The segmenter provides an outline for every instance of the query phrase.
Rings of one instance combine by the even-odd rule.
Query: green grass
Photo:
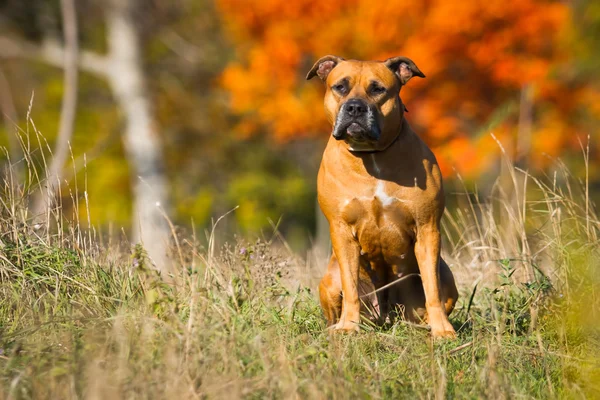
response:
[[[427,330],[400,322],[383,328],[363,325],[360,334],[331,334],[327,331],[314,288],[321,269],[314,274],[303,260],[289,253],[279,242],[232,242],[213,255],[195,237],[181,237],[173,250],[173,274],[167,282],[160,277],[140,246],[130,248],[124,243],[105,245],[57,211],[52,216],[58,228],[33,230],[21,201],[15,201],[13,187],[0,209],[0,398],[373,398],[600,398],[600,334],[598,329],[600,280],[598,235],[600,224],[588,203],[568,188],[541,184],[531,200],[520,203],[526,212],[510,213],[515,207],[508,201],[470,203],[449,212],[444,221],[445,255],[456,275],[462,296],[451,320],[459,334],[456,340],[433,341]]]
[[[138,258],[113,263],[97,263],[65,248],[50,246],[20,237],[19,246],[3,240],[2,258],[1,353],[0,370],[3,393],[17,398],[118,397],[153,398],[189,397],[306,398],[366,398],[435,397],[472,398],[500,396],[542,398],[595,393],[586,380],[598,365],[587,333],[560,322],[569,315],[569,308],[553,296],[545,281],[534,287],[508,284],[476,293],[468,314],[464,300],[451,319],[458,331],[458,340],[433,342],[427,331],[400,323],[384,329],[365,326],[359,335],[329,335],[314,293],[301,285],[289,290],[279,279],[266,279],[264,271],[292,267],[263,244],[247,245],[246,252],[269,261],[255,261],[232,250],[213,264],[225,269],[217,272],[200,263],[196,268],[189,268],[178,286],[166,285]],[[530,305],[535,302],[540,314],[536,328],[531,330]]]

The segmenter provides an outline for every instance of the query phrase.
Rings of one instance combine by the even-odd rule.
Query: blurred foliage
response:
[[[252,171],[247,173],[242,173],[233,179],[228,190],[228,196],[232,202],[241,199],[238,217],[241,227],[246,230],[253,230],[264,226],[264,222],[269,220],[276,221],[281,213],[287,218],[301,217],[311,211],[306,209],[314,195],[313,191],[307,187],[305,180],[302,176],[294,176],[278,177],[271,175],[266,176],[259,171]]]
[[[245,8],[241,0],[218,0],[219,8],[238,54],[237,58],[227,66],[221,77],[221,85],[232,93],[231,108],[243,117],[237,127],[239,134],[246,135],[266,130],[282,142],[301,135],[321,135],[330,130],[322,111],[322,90],[318,84],[304,84],[304,76],[314,61],[327,53],[358,59],[383,59],[397,55],[410,56],[427,75],[426,79],[411,82],[402,94],[409,110],[408,120],[433,148],[447,176],[455,168],[464,175],[474,177],[495,165],[499,148],[489,134],[489,127],[511,149],[516,146],[518,129],[520,92],[528,84],[534,89],[533,126],[529,159],[536,166],[548,166],[552,157],[565,153],[566,148],[579,150],[579,140],[583,140],[594,126],[585,123],[593,117],[595,122],[599,119],[600,90],[590,85],[590,77],[579,73],[572,49],[587,32],[578,32],[568,3],[543,0],[522,0],[510,2],[499,0],[482,0],[457,3],[438,0],[421,2],[391,1],[375,5],[369,0],[327,1],[303,0],[299,1],[269,0]],[[579,7],[590,31],[597,29],[598,7],[590,2]],[[597,60],[597,34],[595,38],[579,44],[581,56]],[[496,121],[499,110],[503,110],[501,119]]]
[[[206,227],[216,218],[239,205],[226,227],[229,232],[268,233],[273,223],[300,247],[315,228],[315,178],[328,127],[322,109],[322,87],[316,82],[304,83],[305,73],[319,56],[332,53],[347,57],[375,59],[402,54],[413,58],[426,74],[428,79],[412,81],[401,94],[410,111],[407,118],[433,148],[449,177],[454,167],[465,176],[474,178],[498,167],[498,145],[488,136],[491,130],[513,151],[517,140],[520,92],[525,83],[534,86],[532,146],[529,156],[533,166],[547,167],[554,156],[581,159],[578,140],[596,134],[600,108],[600,94],[593,81],[599,62],[600,12],[597,2],[526,0],[507,2],[496,0],[451,3],[435,0],[420,2],[389,1],[381,4],[359,0],[322,2],[312,0],[247,2],[238,0],[142,0],[136,16],[143,39],[145,68],[163,144],[171,190],[171,214],[176,224]],[[80,220],[87,220],[83,191],[87,189],[92,222],[102,225],[111,222],[126,228],[131,222],[131,176],[121,143],[122,122],[106,82],[81,72],[76,127],[72,145],[73,159],[65,168],[71,190],[65,186],[63,197],[80,196]],[[24,142],[37,146],[32,127],[27,128],[26,115],[33,95],[32,121],[52,148],[57,131],[62,95],[62,71],[31,60],[3,59],[0,67],[8,80]],[[61,38],[60,0],[0,0],[0,34],[38,43],[45,37]],[[80,48],[101,53],[106,50],[103,0],[78,0]],[[0,127],[0,147],[8,144],[5,124]],[[599,140],[593,140],[591,160],[597,160]],[[592,178],[598,180],[598,168],[591,168]]]

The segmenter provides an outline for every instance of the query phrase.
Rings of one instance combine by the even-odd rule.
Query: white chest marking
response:
[[[379,199],[383,206],[387,206],[392,204],[397,199],[394,197],[389,196],[384,190],[384,185],[383,181],[379,181],[377,185],[375,193],[375,197]]]

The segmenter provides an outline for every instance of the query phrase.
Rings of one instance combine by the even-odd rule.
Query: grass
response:
[[[294,256],[276,239],[247,242],[241,239],[213,251],[213,238],[179,237],[173,247],[173,274],[168,284],[159,276],[141,246],[129,246],[125,240],[109,239],[63,215],[60,206],[49,213],[47,223],[35,227],[25,205],[37,185],[19,186],[7,175],[1,198],[0,223],[0,398],[340,398],[600,398],[600,336],[598,325],[600,310],[599,223],[585,185],[558,164],[554,177],[537,179],[510,166],[506,184],[497,183],[483,200],[471,193],[454,194],[457,205],[444,216],[444,255],[456,275],[462,296],[451,320],[459,334],[456,340],[433,341],[426,330],[400,322],[387,328],[364,325],[358,335],[329,335],[314,291],[323,265]]]

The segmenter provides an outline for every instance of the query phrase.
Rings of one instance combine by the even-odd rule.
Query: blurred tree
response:
[[[164,210],[168,210],[167,185],[163,162],[162,148],[157,131],[157,126],[147,90],[141,56],[142,43],[138,35],[134,14],[136,2],[132,0],[111,0],[108,7],[106,21],[109,53],[107,77],[117,102],[125,117],[126,125],[123,137],[125,151],[133,171],[132,181],[134,198],[134,223],[133,228],[134,240],[143,242],[148,252],[157,264],[164,272],[168,271],[167,260],[167,245],[169,234]]]
[[[447,175],[453,165],[464,175],[476,176],[495,164],[492,153],[498,153],[497,145],[488,134],[491,130],[504,142],[510,152],[526,152],[536,167],[548,164],[548,155],[555,156],[567,147],[579,146],[577,139],[588,134],[577,116],[593,102],[600,103],[600,93],[589,88],[588,81],[575,79],[569,51],[570,43],[565,43],[565,33],[569,31],[571,10],[566,2],[542,0],[481,0],[456,3],[439,0],[412,2],[397,0],[374,4],[369,0],[300,1],[270,0],[254,3],[251,8],[242,0],[216,0],[227,30],[239,56],[226,67],[221,79],[222,86],[231,93],[231,107],[241,118],[237,128],[238,134],[247,135],[266,130],[281,142],[302,136],[313,136],[329,130],[322,111],[321,86],[302,82],[306,72],[317,58],[326,54],[336,54],[347,58],[382,59],[396,55],[410,56],[427,75],[427,79],[416,82],[402,94],[409,110],[408,119],[434,149]],[[519,145],[514,137],[519,131],[525,135]]]
[[[144,96],[154,124],[151,140],[159,141],[174,224],[210,228],[210,221],[239,204],[240,208],[225,220],[218,232],[269,233],[272,219],[288,238],[314,233],[314,181],[327,127],[323,117],[321,85],[304,83],[305,73],[317,57],[327,53],[359,58],[383,58],[401,53],[413,57],[428,76],[403,92],[403,98],[408,104],[410,121],[436,151],[448,174],[451,165],[473,176],[495,162],[492,153],[498,149],[487,133],[493,131],[510,149],[533,156],[531,166],[547,163],[544,153],[554,154],[576,144],[579,133],[595,132],[591,117],[600,115],[597,87],[588,84],[595,77],[597,8],[593,3],[579,0],[569,3],[523,0],[511,3],[496,0],[449,4],[436,0],[409,3],[392,0],[375,6],[363,0],[318,2],[269,0],[254,2],[226,0],[127,0],[135,3],[131,17],[138,45],[135,56],[144,76]],[[102,230],[134,226],[135,181],[140,174],[131,160],[133,150],[123,139],[128,126],[121,109],[136,102],[118,103],[106,75],[114,65],[107,62],[112,47],[107,32],[108,0],[77,0],[80,76],[73,140],[74,167],[67,161],[63,179],[87,190],[92,223]],[[62,102],[65,96],[63,52],[59,52],[64,30],[59,0],[0,0],[0,56],[13,55],[1,60],[0,99],[6,124],[0,127],[0,145],[9,145],[12,120],[25,129],[31,96],[35,92],[31,117],[52,148],[56,147]],[[85,220],[88,205],[80,192],[78,215]],[[62,207],[69,207],[72,194],[64,187]],[[581,23],[569,24],[570,11]]]
[[[64,40],[64,95],[62,102],[57,140],[46,176],[47,190],[40,190],[39,195],[34,204],[33,209],[34,215],[41,220],[45,220],[46,211],[52,208],[54,200],[57,196],[57,191],[60,187],[60,182],[62,178],[62,172],[69,153],[70,144],[73,133],[77,102],[78,82],[78,33],[76,9],[74,0],[61,0],[61,12],[63,24]]]
[[[53,191],[54,181],[60,178],[66,157],[74,119],[77,84],[76,72],[72,70],[74,62],[87,71],[107,80],[125,120],[125,128],[122,135],[125,152],[133,173],[132,180],[134,202],[133,213],[134,217],[132,230],[135,242],[143,242],[149,254],[159,268],[164,272],[168,272],[167,251],[169,232],[166,221],[167,197],[167,185],[163,164],[162,151],[152,108],[147,91],[140,53],[142,44],[136,26],[135,7],[140,5],[133,0],[111,0],[104,11],[108,50],[106,55],[85,51],[78,57],[74,4],[64,0],[63,15],[69,18],[64,25],[66,48],[52,39],[52,35],[42,34],[42,46],[8,37],[0,38],[0,57],[28,57],[66,69],[65,82],[67,90],[62,111],[55,161],[46,172],[48,178],[49,192]]]
[[[268,135],[242,139],[231,134],[231,127],[238,119],[229,112],[226,93],[215,82],[224,67],[236,55],[221,33],[221,23],[211,0],[137,1],[144,6],[135,8],[133,15],[139,40],[139,57],[146,77],[147,97],[152,107],[161,142],[174,222],[180,225],[194,224],[198,228],[210,226],[211,217],[218,217],[239,204],[240,209],[225,220],[218,232],[254,234],[271,231],[269,219],[277,223],[283,215],[279,228],[287,237],[303,237],[295,243],[300,247],[314,226],[314,178],[318,161],[317,144],[312,140],[297,141],[282,148],[273,143]],[[103,228],[134,226],[132,205],[134,196],[132,180],[139,174],[125,160],[129,158],[124,141],[117,140],[124,130],[106,75],[110,69],[105,57],[110,51],[110,43],[107,39],[106,2],[102,0],[78,0],[80,55],[79,99],[72,146],[76,165],[65,168],[64,179],[87,188],[89,204],[81,196],[79,214],[85,221],[88,207],[94,224]],[[64,95],[63,71],[46,65],[64,66],[64,53],[60,52],[61,21],[59,0],[31,0],[28,5],[18,0],[0,0],[0,57],[13,56],[2,60],[7,82],[13,91],[15,109],[22,118],[26,116],[33,90],[35,94],[31,115],[38,129],[54,148],[57,142],[56,128]],[[69,207],[71,194],[64,186],[62,206]],[[251,205],[262,218],[248,218]],[[0,127],[0,145],[8,145],[1,131],[11,131]],[[264,190],[263,182],[269,181],[277,190]],[[258,185],[245,184],[242,179],[248,176]],[[287,193],[295,195],[293,202],[285,197]],[[85,170],[82,156],[85,152],[87,159]],[[27,122],[22,119],[19,124],[24,127]]]

